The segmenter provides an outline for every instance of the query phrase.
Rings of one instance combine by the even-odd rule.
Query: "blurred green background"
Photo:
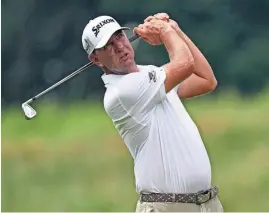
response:
[[[34,120],[26,121],[20,108],[21,103],[40,92],[81,66],[88,63],[86,55],[81,46],[81,33],[89,19],[102,14],[114,16],[121,24],[132,28],[142,22],[147,16],[160,12],[167,12],[182,28],[203,52],[212,66],[219,84],[217,89],[211,94],[183,101],[201,131],[212,165],[213,184],[220,186],[220,198],[226,211],[269,211],[269,91],[268,87],[269,77],[269,32],[268,28],[269,12],[269,0],[170,0],[166,1],[150,0],[145,5],[145,1],[93,0],[70,1],[48,0],[1,0],[2,10],[1,107],[2,186],[2,211],[115,211],[134,211],[137,200],[133,174],[133,161],[127,149],[104,111],[102,101],[105,89],[100,78],[102,71],[94,67],[49,93],[35,104],[38,114]],[[168,56],[163,46],[151,46],[141,40],[133,43],[135,49],[137,63],[160,65],[167,62]]]

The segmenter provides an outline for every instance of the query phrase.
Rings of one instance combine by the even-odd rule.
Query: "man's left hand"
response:
[[[172,26],[174,30],[178,30],[179,28],[178,24],[174,20],[170,19],[169,15],[166,13],[158,13],[152,16],[148,16],[144,21],[145,23],[148,22],[149,22],[154,19],[160,20],[168,22]]]
[[[134,28],[134,33],[138,34],[141,38],[147,42],[152,45],[160,45],[163,43],[161,37],[162,32],[171,29],[173,30],[172,26],[168,23],[159,19],[152,19],[149,21],[144,23],[139,25],[139,26]]]

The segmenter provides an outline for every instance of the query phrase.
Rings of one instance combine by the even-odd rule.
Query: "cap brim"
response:
[[[95,49],[99,49],[105,46],[111,37],[116,31],[121,30],[130,30],[130,28],[126,27],[118,27],[120,28],[116,28],[112,31],[104,36],[96,46]]]

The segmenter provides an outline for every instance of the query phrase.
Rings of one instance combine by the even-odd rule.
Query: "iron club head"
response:
[[[22,106],[23,111],[27,120],[29,120],[36,116],[37,113],[36,112],[28,103],[23,103]]]

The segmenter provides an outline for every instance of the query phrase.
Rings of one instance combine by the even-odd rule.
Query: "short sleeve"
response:
[[[162,102],[166,97],[164,82],[166,77],[166,74],[163,67],[148,66],[141,71],[136,73],[132,73],[127,75],[122,78],[118,86],[118,97],[125,110],[131,112],[135,110],[137,112],[149,111]]]

